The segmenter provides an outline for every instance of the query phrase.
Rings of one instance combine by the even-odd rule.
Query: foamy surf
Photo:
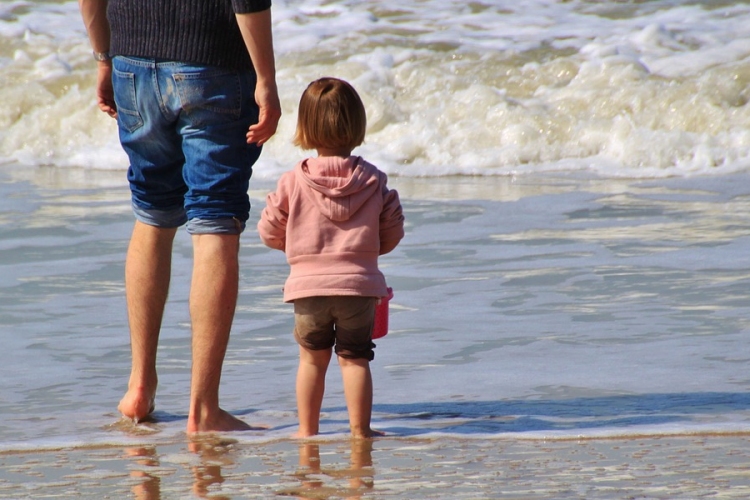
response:
[[[744,4],[709,5],[654,2],[640,4],[536,1],[531,9],[528,3],[469,4],[452,0],[431,0],[408,5],[389,0],[374,4],[350,2],[315,2],[287,0],[273,6],[280,89],[284,114],[277,136],[269,143],[255,172],[256,178],[274,179],[304,153],[291,145],[298,97],[308,82],[325,74],[349,79],[363,95],[369,118],[367,142],[359,151],[389,173],[405,176],[504,175],[566,171],[580,171],[606,177],[642,178],[722,174],[748,171],[750,155],[750,6]],[[127,160],[118,147],[115,123],[94,107],[93,86],[95,68],[75,2],[15,3],[5,5],[0,21],[3,107],[0,111],[0,158],[25,164],[124,170]]]

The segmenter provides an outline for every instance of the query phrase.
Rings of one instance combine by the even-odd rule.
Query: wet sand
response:
[[[549,440],[529,439],[461,439],[449,437],[426,439],[380,438],[369,442],[344,439],[305,441],[282,440],[261,444],[216,437],[170,444],[72,448],[42,451],[7,452],[0,455],[0,498],[167,499],[202,498],[223,499],[289,497],[312,499],[355,498],[526,499],[692,499],[703,498],[740,499],[750,498],[750,435],[695,435],[691,436],[645,436],[622,439]]]

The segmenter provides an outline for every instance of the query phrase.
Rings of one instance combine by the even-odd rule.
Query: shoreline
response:
[[[324,434],[304,439],[274,435],[266,437],[246,434],[242,432],[232,433],[208,433],[190,436],[185,433],[168,438],[159,439],[157,432],[143,435],[157,438],[153,440],[132,438],[130,442],[126,439],[119,441],[74,444],[44,445],[25,447],[15,447],[11,444],[6,448],[0,448],[0,457],[6,455],[105,450],[115,448],[138,446],[147,446],[166,447],[207,440],[213,440],[245,446],[271,446],[283,444],[299,444],[303,443],[318,444],[336,443],[351,440],[346,434]],[[429,442],[448,440],[472,442],[479,441],[505,443],[511,442],[542,443],[595,442],[659,439],[731,438],[750,439],[750,430],[732,430],[730,431],[683,431],[665,432],[661,431],[628,433],[605,435],[580,434],[576,435],[539,435],[535,432],[521,433],[484,434],[480,433],[471,436],[437,432],[419,436],[387,434],[376,438],[361,440],[376,442],[380,441]]]

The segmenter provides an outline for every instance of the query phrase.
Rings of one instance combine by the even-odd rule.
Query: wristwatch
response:
[[[94,51],[93,54],[94,60],[102,62],[111,60],[111,57],[108,51],[102,52],[98,52]]]

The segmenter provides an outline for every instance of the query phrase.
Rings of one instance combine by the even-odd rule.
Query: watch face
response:
[[[111,58],[108,52],[93,52],[94,59],[98,61],[107,61],[111,59]]]

